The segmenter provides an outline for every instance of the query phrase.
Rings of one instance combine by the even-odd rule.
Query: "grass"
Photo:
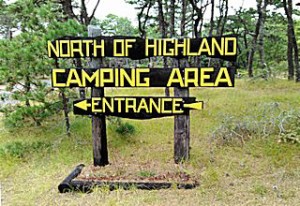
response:
[[[98,203],[102,205],[298,205],[300,193],[299,187],[300,183],[300,144],[284,143],[278,143],[278,135],[263,136],[254,136],[246,141],[244,145],[234,144],[218,144],[212,140],[212,132],[222,124],[224,117],[233,116],[237,118],[242,118],[254,112],[256,108],[263,104],[278,103],[281,109],[288,111],[292,109],[299,111],[299,85],[283,80],[257,81],[245,80],[238,80],[235,88],[218,89],[202,88],[191,89],[191,95],[205,102],[204,111],[191,111],[191,156],[186,172],[197,176],[200,186],[193,190],[178,190],[174,189],[155,191],[142,191],[134,189],[128,191],[120,190],[111,192],[104,188],[98,189],[90,194],[73,193],[65,194],[58,194],[57,185],[65,178],[74,167],[80,163],[88,165],[92,163],[91,119],[87,117],[72,116],[72,137],[65,136],[65,128],[63,118],[58,116],[47,122],[41,127],[29,127],[9,132],[0,125],[0,148],[7,152],[0,154],[1,171],[0,176],[3,205],[94,205]],[[115,131],[112,127],[108,127],[108,145],[110,162],[113,163],[120,159],[125,162],[134,162],[136,166],[132,168],[120,167],[117,173],[123,173],[130,170],[141,176],[150,176],[164,169],[164,166],[173,162],[173,117],[142,121],[134,120],[122,120],[134,125],[135,133],[125,137]],[[127,95],[164,96],[164,89],[106,89],[107,96]],[[137,166],[145,163],[156,164],[157,171],[150,168]],[[10,155],[9,151],[18,154],[23,155]]]

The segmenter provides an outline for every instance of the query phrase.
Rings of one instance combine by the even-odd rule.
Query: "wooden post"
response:
[[[107,139],[105,114],[100,117],[96,116],[92,116],[92,126],[93,148],[93,152],[94,166],[104,166],[108,164],[109,164],[108,160]],[[100,36],[101,34],[101,30],[97,28],[89,26],[88,29],[88,35],[89,37],[93,37]],[[92,97],[104,97],[104,88],[92,88]],[[102,62],[101,58],[96,58],[98,59],[92,59],[91,62],[91,67],[94,68],[101,68],[101,64]]]
[[[175,116],[174,121],[174,160],[176,164],[189,159],[190,153],[190,118],[189,114],[187,115],[181,115]],[[189,89],[187,88],[174,88],[174,96],[177,97],[189,97]]]

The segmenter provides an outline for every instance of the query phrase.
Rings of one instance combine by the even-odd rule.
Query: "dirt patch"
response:
[[[195,175],[189,172],[189,165],[178,165],[170,163],[163,163],[151,161],[139,163],[135,162],[131,163],[124,163],[124,161],[118,161],[104,167],[95,167],[92,165],[86,166],[81,173],[75,180],[87,180],[100,181],[137,182],[161,182],[180,183],[199,184],[199,178]]]

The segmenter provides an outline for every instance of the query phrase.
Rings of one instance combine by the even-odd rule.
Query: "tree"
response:
[[[264,40],[263,42],[264,34],[264,26],[266,14],[266,9],[268,4],[268,0],[257,0],[257,8],[258,18],[256,24],[255,32],[253,36],[251,49],[249,53],[248,60],[248,73],[249,77],[253,77],[253,64],[255,52],[257,48],[257,44],[259,44],[260,58],[261,62],[261,66],[265,67],[263,66],[265,65],[264,54]]]
[[[56,16],[61,16],[61,14],[55,11],[56,5],[48,1],[42,3],[32,0],[19,0],[2,8],[1,13],[8,15],[14,20],[9,23],[10,28],[19,31],[19,34],[11,39],[5,39],[0,41],[0,67],[4,72],[1,74],[7,85],[7,89],[13,93],[13,97],[21,104],[1,109],[5,114],[7,125],[14,126],[22,126],[24,123],[33,121],[37,125],[41,125],[42,121],[62,109],[62,102],[57,98],[57,94],[52,89],[42,78],[50,74],[50,69],[54,67],[54,62],[47,58],[46,50],[47,40],[51,40],[66,35],[77,35],[82,32],[82,27],[77,23],[73,21],[60,22],[56,20]]]
[[[294,79],[294,68],[296,68],[296,82],[300,82],[300,71],[299,58],[299,54],[297,42],[295,35],[295,31],[293,17],[292,18],[293,12],[293,4],[292,0],[283,0],[283,5],[287,19],[288,25],[287,29],[288,41],[288,50],[287,54],[289,70],[289,79],[292,80]]]
[[[97,22],[97,20],[93,20],[95,21],[91,23],[94,25],[96,25],[100,27],[103,35],[108,35],[112,36],[116,35],[129,36],[137,36],[138,34],[138,29],[133,26],[131,22],[128,18],[120,17],[117,16],[113,14],[108,14],[105,18],[105,19]]]

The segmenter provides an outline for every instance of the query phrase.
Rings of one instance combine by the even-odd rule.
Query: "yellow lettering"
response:
[[[194,84],[195,87],[200,86],[198,85],[199,83],[199,79],[198,79],[199,77],[198,70],[199,72],[198,68],[185,68],[184,73],[184,77],[185,87],[189,87],[189,83]],[[193,77],[190,77],[190,73],[191,75]]]
[[[168,45],[167,43],[169,42],[174,43],[174,39],[163,39],[164,42],[163,47],[163,54],[167,56],[174,56],[174,49],[169,48],[169,49],[167,52]]]
[[[212,38],[212,55],[213,55],[217,54],[214,52],[216,52],[215,50],[217,49],[220,55],[224,55],[224,39],[222,36],[221,41],[221,45],[222,45],[221,47],[216,38]]]
[[[125,55],[124,40],[125,39],[115,39],[114,42],[114,51],[113,53],[115,57],[124,57]],[[119,54],[118,51],[118,45],[121,45],[121,51]]]
[[[162,105],[161,114],[168,114],[172,113],[172,109],[170,110],[166,109],[166,105],[164,105],[168,102],[172,102],[172,98],[166,98],[162,99]]]
[[[237,38],[233,37],[226,37],[225,40],[225,56],[233,56],[237,54]],[[231,53],[229,50],[229,42],[232,41],[233,46],[233,50]]]
[[[143,98],[142,98],[139,104],[137,111],[137,113],[140,113],[143,108],[147,114],[148,112],[149,114],[149,111],[147,103],[145,99]]]
[[[112,83],[114,82],[113,69],[111,68],[101,68],[103,69],[99,69],[100,73],[100,87],[104,87],[106,83]],[[107,73],[108,75],[108,77],[104,74]]]
[[[203,54],[201,53],[208,53],[206,54],[211,55],[211,52],[210,47],[206,38],[203,38],[199,49],[198,54],[199,56]]]
[[[70,86],[72,84],[79,85],[77,86],[82,87],[82,84],[80,76],[78,74],[76,69],[71,69],[73,70],[70,70],[66,84],[68,86]]]
[[[191,46],[190,39],[187,39],[187,56],[196,56],[199,54],[196,52],[191,52],[191,47],[190,49]]]
[[[98,46],[97,41],[98,40],[94,40],[94,50],[93,57],[99,57],[98,54],[98,49],[102,50],[101,51],[101,56],[104,57],[105,55],[105,44],[104,40],[101,40],[101,42]]]
[[[174,43],[175,51],[175,56],[179,55],[179,48],[182,48],[182,54],[185,56],[187,52],[186,51],[186,39],[183,40],[183,43],[179,43],[179,40],[177,39],[175,39],[175,45]]]
[[[221,67],[217,77],[216,79],[215,86],[219,86],[220,82],[222,82],[227,83],[229,87],[232,87],[233,85],[231,80],[230,77],[229,73],[227,68],[223,67]],[[224,73],[225,77],[223,79],[222,77]]]
[[[124,87],[125,83],[125,79],[126,79],[130,86],[133,87],[135,86],[135,70],[132,70],[131,74],[131,78],[126,71],[127,70],[121,69],[120,70],[120,87]]]
[[[173,87],[171,86],[175,83],[179,83],[180,85],[180,87],[184,87],[184,84],[181,73],[179,68],[174,68],[171,73],[167,84],[167,87]]]
[[[57,80],[57,73],[64,73],[67,71],[64,69],[53,69],[52,72],[52,83],[53,87],[64,87],[68,86],[64,83],[58,83]]]
[[[85,70],[81,70],[82,74],[81,72],[82,85],[83,87],[87,87],[87,80],[90,84],[91,83],[94,81],[95,81],[95,86],[97,87],[101,86],[99,84],[99,70],[97,70],[90,76]]]
[[[122,104],[121,104],[123,100],[124,102],[125,98],[117,97],[119,98],[115,98],[113,99],[119,103],[117,103],[118,107],[118,112],[121,113],[122,111]]]
[[[135,114],[136,112],[136,99],[134,98],[126,98],[126,105],[125,112],[128,113],[129,113],[129,109],[132,109]],[[128,102],[133,102],[131,104]]]
[[[91,103],[92,109],[91,107],[92,112],[96,112],[95,113],[99,112],[99,113],[103,111],[101,109],[97,109],[96,106],[99,106],[99,102],[101,99],[102,98],[94,97],[93,97],[91,101],[93,101]]]
[[[103,113],[107,112],[106,111],[106,106],[112,114],[113,112],[114,114],[114,102],[113,98],[110,98],[110,102],[108,102],[108,99],[104,98],[102,98],[102,103]]]
[[[53,52],[55,56],[55,57],[59,57],[60,56],[59,53],[59,44],[57,40],[55,42],[55,48],[51,41],[46,42],[48,43],[48,57],[53,57],[51,54],[51,52]]]
[[[210,75],[206,75],[205,73],[210,72],[210,73],[214,71],[214,68],[201,68],[200,73],[200,85],[206,87],[214,87],[214,83],[212,82],[207,82],[204,80],[209,79],[210,79]]]
[[[82,40],[82,44],[83,42],[86,46],[86,56],[88,56],[89,58],[90,54],[90,44],[94,43],[93,42],[93,40],[89,39],[91,40]]]
[[[74,57],[75,56],[74,53],[79,53],[80,57],[83,57],[84,55],[82,51],[82,44],[81,40],[72,40],[70,41],[71,47],[70,49],[71,57]],[[78,48],[74,48],[74,44],[78,44]]]
[[[129,50],[128,52],[129,48],[133,48],[131,47],[133,46],[128,43],[132,43],[136,42],[136,39],[126,39],[125,42],[125,48],[126,46],[125,55],[128,56],[129,54]]]
[[[149,73],[150,71],[150,69],[149,68],[141,69],[137,68],[136,71],[136,85],[134,86],[139,87],[150,87],[150,81],[149,77],[145,78],[142,79],[145,81],[141,82],[141,73]]]
[[[155,40],[153,40],[154,43],[153,44],[149,44],[149,40],[150,39],[146,38],[145,43],[145,55],[148,56],[149,56],[149,49],[153,49],[153,56],[157,56],[157,41]]]
[[[69,40],[60,40],[59,43],[60,49],[59,47],[60,53],[60,57],[70,57],[70,51]],[[63,53],[63,44],[66,44],[66,49],[67,49],[66,53]]]
[[[156,112],[159,113],[160,113],[160,109],[161,109],[159,102],[158,105],[153,98],[150,98],[149,101],[149,113],[153,113],[153,108],[155,108]]]
[[[174,98],[173,100],[172,109],[172,113],[177,114],[183,113],[184,111],[180,109],[180,106],[182,102],[182,99]]]

